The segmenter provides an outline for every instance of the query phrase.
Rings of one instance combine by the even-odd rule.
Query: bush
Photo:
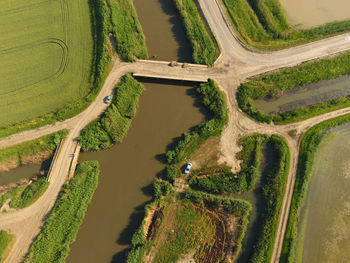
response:
[[[203,21],[200,13],[196,5],[195,0],[174,0],[176,6],[181,16],[183,23],[185,27],[188,38],[190,40],[193,52],[193,58],[194,62],[200,64],[213,65],[218,55],[219,51],[216,43],[214,37],[210,33]]]
[[[162,181],[154,183],[154,195],[155,199],[160,199],[160,198],[168,195],[173,192],[173,185],[166,181]]]
[[[77,169],[73,178],[68,184],[64,185],[53,208],[48,217],[41,231],[31,246],[28,253],[25,258],[24,262],[27,263],[31,262],[35,263],[60,262],[64,262],[69,252],[69,245],[74,242],[79,228],[81,224],[98,183],[99,166],[97,161],[87,161],[77,166]]]
[[[237,174],[233,174],[230,169],[218,167],[204,168],[204,169],[192,172],[189,183],[192,188],[216,194],[233,193],[249,191],[255,189],[256,181],[260,176],[260,167],[261,145],[267,138],[266,136],[254,135],[245,137],[240,140],[243,149],[239,157],[243,161],[241,164],[241,171]],[[197,174],[202,174],[201,177]],[[204,174],[208,176],[202,176]]]
[[[142,59],[146,59],[148,57],[146,44],[144,35],[133,4],[133,0],[106,0],[107,4],[110,10],[110,16],[111,30],[115,36],[117,53],[118,53],[122,60],[131,62],[135,60],[135,57]]]
[[[22,162],[22,159],[25,157],[34,156],[44,152],[48,152],[53,154],[59,143],[59,141],[67,136],[68,132],[67,130],[63,130],[47,135],[31,141],[26,142],[0,150],[0,163],[5,164],[10,161],[16,161],[19,166]]]
[[[3,258],[3,255],[5,252],[13,237],[12,235],[7,232],[3,230],[1,230],[0,233],[0,260],[2,263],[4,259],[5,261],[5,258]]]
[[[27,207],[34,203],[41,195],[45,192],[49,185],[49,183],[46,179],[46,177],[42,177],[25,188],[20,196],[15,195],[13,199],[11,201],[10,206],[13,208],[19,209]]]
[[[121,82],[116,89],[115,96],[111,104],[99,119],[91,123],[82,130],[79,140],[84,151],[91,150],[97,150],[111,147],[115,143],[122,142],[128,131],[131,125],[132,120],[135,118],[138,106],[139,98],[143,90],[143,85],[133,78],[130,73],[122,77]]]
[[[192,133],[188,134],[184,134],[180,140],[177,145],[173,150],[169,150],[166,154],[168,163],[171,164],[178,164],[185,160],[190,158],[195,151],[210,137],[219,135],[222,131],[227,122],[228,118],[228,111],[223,93],[219,89],[214,81],[210,79],[207,83],[201,84],[197,91],[200,95],[202,99],[203,104],[208,108],[212,116],[211,120],[205,123],[198,125]]]

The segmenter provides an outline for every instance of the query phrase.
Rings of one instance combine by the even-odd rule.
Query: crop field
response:
[[[62,0],[1,0],[0,5],[0,59],[1,63],[0,70],[0,128],[32,119],[54,111],[69,103],[81,98],[88,93],[91,87],[91,72],[93,57],[93,39],[91,29],[90,8],[87,0],[76,0],[72,1]]]

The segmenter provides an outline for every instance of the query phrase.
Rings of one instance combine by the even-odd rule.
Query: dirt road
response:
[[[272,262],[278,262],[283,240],[295,180],[298,155],[298,142],[301,134],[310,127],[324,120],[350,113],[350,108],[345,109],[322,115],[299,123],[282,126],[278,126],[256,123],[243,114],[238,108],[235,98],[236,89],[240,82],[250,76],[283,67],[291,66],[308,60],[333,54],[350,49],[350,41],[346,40],[346,36],[340,36],[306,45],[270,54],[262,54],[249,52],[238,42],[230,25],[229,25],[222,9],[216,0],[199,0],[203,13],[220,47],[222,55],[213,68],[195,65],[170,67],[168,62],[146,61],[139,61],[135,63],[126,63],[116,62],[99,94],[93,103],[84,111],[78,115],[66,121],[43,127],[39,129],[16,134],[0,140],[0,149],[23,142],[28,141],[64,128],[69,129],[69,134],[63,145],[52,174],[52,180],[48,189],[36,203],[29,207],[21,210],[0,215],[0,227],[7,230],[16,235],[16,242],[6,262],[21,262],[32,241],[38,233],[45,217],[52,207],[63,184],[66,180],[75,145],[75,141],[81,130],[90,122],[101,114],[107,108],[102,99],[110,94],[122,75],[128,72],[134,72],[140,76],[151,76],[161,78],[205,81],[208,78],[213,78],[218,82],[220,87],[227,97],[230,114],[228,124],[223,133],[220,144],[221,150],[220,162],[225,162],[233,167],[236,172],[239,168],[239,164],[235,158],[236,153],[240,150],[236,143],[239,136],[257,132],[271,134],[277,134],[285,138],[290,148],[291,154],[291,165],[277,234]],[[297,138],[292,138],[288,135],[288,131],[293,129],[297,130]]]

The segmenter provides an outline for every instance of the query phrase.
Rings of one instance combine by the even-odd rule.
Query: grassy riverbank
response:
[[[68,132],[67,130],[62,130],[45,136],[44,136],[37,139],[6,148],[0,150],[0,171],[5,171],[23,165],[35,163],[39,163],[47,159],[53,154],[59,143],[61,139],[65,138]]]
[[[6,201],[7,200],[11,199],[9,206],[10,208],[21,209],[29,206],[32,204],[45,192],[49,185],[49,183],[46,179],[46,177],[42,177],[27,186],[19,186],[9,191],[2,195],[0,195],[0,208]]]
[[[220,90],[217,85],[213,80],[209,79],[210,80],[206,83],[201,84],[197,91],[201,98],[204,106],[207,107],[211,115],[210,120],[195,127],[194,131],[190,133],[183,134],[183,135],[173,150],[169,150],[166,154],[168,163],[171,164],[179,164],[186,160],[188,160],[194,152],[196,150],[210,137],[219,135],[222,131],[227,122],[228,118],[228,111],[225,98],[223,94]]]
[[[14,237],[12,235],[5,231],[1,230],[0,233],[0,262],[4,262],[4,261],[6,258],[7,250],[10,244]]]
[[[318,115],[346,107],[350,107],[350,96],[342,97],[319,103],[313,105],[292,110],[273,115],[268,115],[263,113],[254,106],[254,100],[267,97],[272,98],[280,95],[287,90],[296,87],[302,87],[308,84],[315,83],[325,80],[334,79],[344,75],[350,74],[350,53],[345,53],[335,57],[329,58],[306,63],[295,67],[280,70],[280,71],[259,77],[253,79],[240,85],[237,92],[237,99],[240,108],[251,117],[260,122],[265,122],[269,123],[272,121],[276,124],[282,124],[294,122],[306,119]]]
[[[281,258],[281,262],[294,262],[295,258],[295,252],[298,235],[298,222],[300,217],[301,209],[304,204],[312,172],[315,155],[322,140],[327,133],[328,130],[334,127],[342,125],[350,122],[350,115],[347,115],[340,117],[323,122],[309,129],[303,137],[300,148],[297,175],[293,195],[286,231]]]
[[[138,105],[139,98],[143,90],[143,85],[131,76],[131,73],[123,76],[120,83],[116,88],[115,94],[111,104],[99,119],[96,120],[84,128],[79,137],[79,140],[84,151],[105,149],[111,147],[113,144],[121,142],[126,135],[131,125],[133,119],[135,118]]]
[[[70,182],[63,187],[54,206],[47,219],[41,231],[34,242],[32,244],[24,261],[25,263],[34,262],[32,263],[60,262],[64,262],[69,252],[69,245],[74,242],[79,228],[81,224],[98,183],[98,177],[99,171],[98,162],[94,161],[90,161],[79,164],[74,176]]]
[[[256,49],[269,51],[281,49],[309,42],[313,41],[341,33],[350,31],[350,21],[345,21],[329,23],[324,25],[309,29],[299,30],[292,27],[286,17],[285,12],[279,0],[222,0],[225,6],[236,32],[242,40],[243,42]]]
[[[212,66],[219,55],[220,52],[217,44],[209,29],[207,27],[202,18],[197,6],[198,5],[197,0],[174,0],[176,6],[181,16],[187,35],[192,47],[193,54],[192,54],[194,62],[198,64],[203,64],[207,65]]]
[[[110,13],[110,22],[111,26],[110,30],[115,37],[116,45],[116,50],[118,54],[122,60],[131,62],[135,60],[135,58],[144,59],[148,58],[147,47],[146,48],[145,38],[132,0],[106,0]]]

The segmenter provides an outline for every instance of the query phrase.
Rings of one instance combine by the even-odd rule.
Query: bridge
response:
[[[124,74],[131,72],[136,76],[202,82],[210,78],[214,79],[227,97],[229,112],[229,121],[221,137],[220,146],[222,156],[220,161],[229,164],[233,170],[239,170],[239,164],[235,158],[236,154],[240,150],[236,143],[239,136],[248,134],[257,133],[277,134],[285,138],[290,148],[291,156],[290,170],[277,233],[273,255],[271,262],[279,262],[289,211],[296,173],[300,137],[308,128],[324,120],[350,113],[350,108],[340,110],[325,114],[297,123],[278,126],[256,123],[241,112],[237,105],[235,97],[237,86],[248,77],[285,67],[293,66],[303,62],[342,52],[350,49],[349,34],[338,36],[297,47],[268,54],[253,52],[242,45],[235,35],[227,17],[219,1],[205,0],[199,0],[199,4],[204,16],[220,47],[221,55],[214,67],[207,67],[202,65],[182,64],[176,65],[170,62],[152,61],[138,61],[134,63],[125,63],[116,61],[101,90],[92,104],[85,110],[73,118],[37,129],[16,134],[0,140],[0,149],[40,137],[47,134],[63,129],[68,129],[69,133],[62,145],[55,159],[55,164],[50,173],[50,184],[46,192],[32,206],[13,212],[0,215],[0,224],[4,230],[8,230],[16,235],[16,241],[6,262],[21,262],[32,241],[39,232],[45,218],[52,208],[60,190],[78,157],[76,140],[83,128],[102,113],[108,107],[103,102],[103,98],[110,94]],[[297,130],[296,138],[291,138],[287,132],[292,129]]]

